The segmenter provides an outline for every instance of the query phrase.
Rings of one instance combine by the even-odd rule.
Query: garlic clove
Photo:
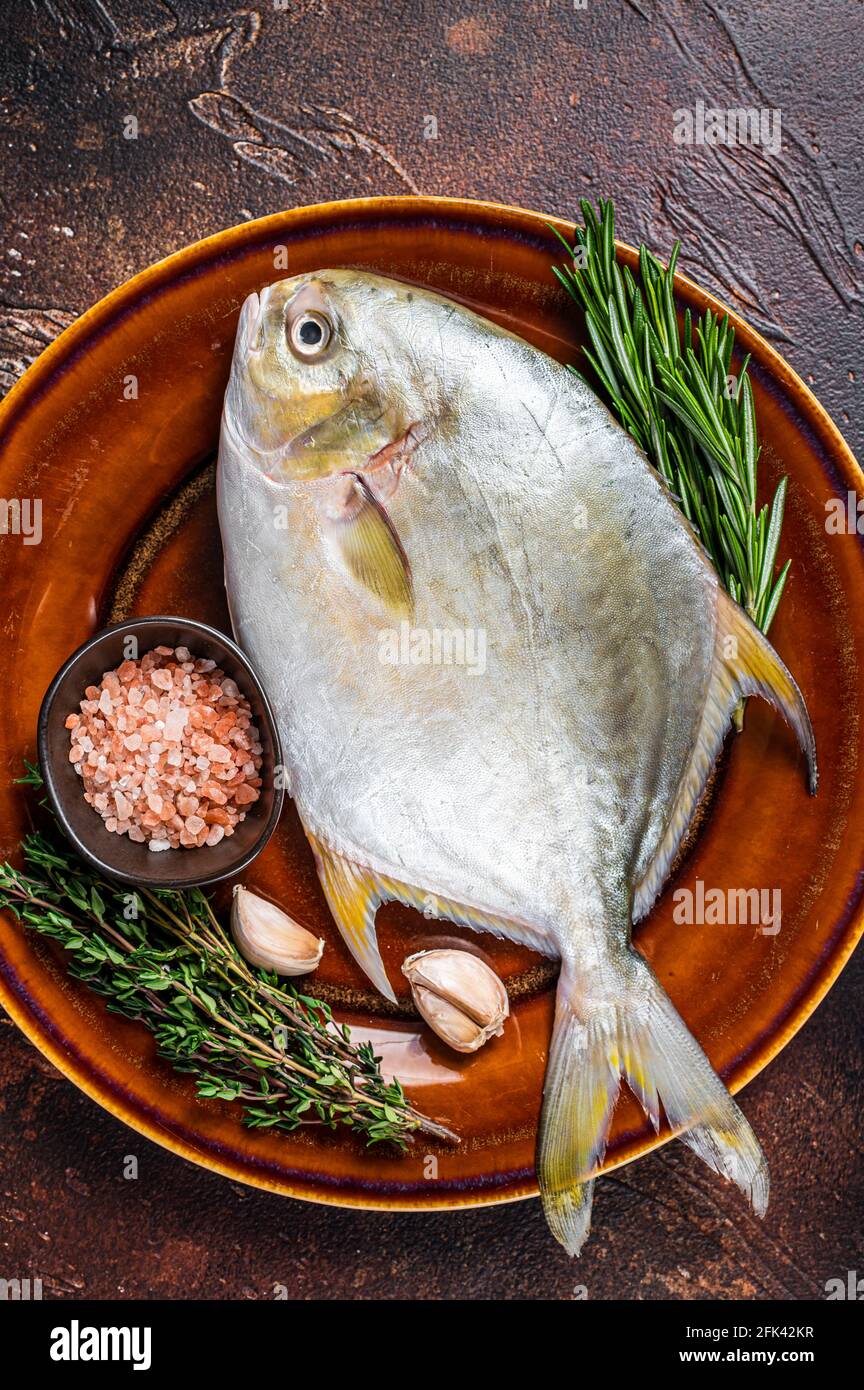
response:
[[[324,941],[317,938],[274,904],[238,884],[234,890],[231,915],[231,932],[238,950],[249,963],[285,976],[297,976],[306,974],[316,969],[323,953]]]
[[[415,1005],[423,1018],[438,1036],[457,1051],[474,1052],[492,1037],[502,1034],[505,1020],[509,1015],[509,1000],[503,983],[485,962],[468,951],[441,949],[417,953],[405,959],[402,969],[411,986]]]
[[[454,1005],[420,986],[414,986],[413,997],[418,1010],[425,1021],[439,1037],[455,1050],[463,1052],[471,1052],[477,1050],[485,1040],[481,1027]]]

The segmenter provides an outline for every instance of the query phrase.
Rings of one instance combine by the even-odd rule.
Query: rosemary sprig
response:
[[[0,908],[9,908],[25,926],[58,942],[69,955],[69,972],[108,999],[109,1010],[143,1022],[155,1036],[158,1050],[176,1070],[194,1075],[199,1096],[242,1102],[247,1126],[291,1131],[302,1125],[345,1126],[363,1135],[368,1145],[387,1141],[402,1149],[419,1129],[444,1140],[455,1137],[411,1107],[398,1080],[385,1082],[371,1044],[353,1044],[347,1026],[336,1023],[327,1004],[280,982],[278,976],[249,966],[240,956],[202,890],[130,890],[99,876],[58,840],[34,832],[23,841],[24,872],[7,863],[0,865]],[[38,786],[38,770],[28,769],[28,784]]]
[[[745,356],[736,377],[729,374],[735,335],[729,322],[708,311],[693,324],[689,308],[679,329],[672,286],[681,243],[676,243],[666,268],[642,244],[640,248],[638,278],[615,260],[614,207],[611,200],[600,200],[599,215],[586,200],[580,202],[585,227],[576,230],[574,247],[555,229],[568,254],[568,262],[552,270],[583,311],[591,346],[584,350],[612,410],[658,469],[707,550],[727,590],[765,633],[769,630],[788,576],[789,562],[774,576],[786,494],[785,477],[776,489],[771,504],[757,508],[757,471],[759,454],[753,397]]]

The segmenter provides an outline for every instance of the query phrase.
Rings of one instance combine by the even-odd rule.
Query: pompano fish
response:
[[[719,585],[715,572],[654,469],[587,386],[530,344],[443,297],[355,270],[332,270],[278,282],[243,305],[223,415],[218,490],[230,607],[237,638],[255,662],[277,712],[293,797],[313,848],[324,893],[349,949],[384,996],[394,998],[376,942],[376,907],[392,898],[561,959],[538,1151],[539,1181],[548,1224],[569,1253],[578,1252],[589,1229],[593,1186],[618,1089],[625,1078],[657,1129],[661,1113],[708,1165],[743,1188],[761,1215],[768,1201],[768,1170],[753,1132],[630,939],[631,925],[648,911],[663,884],[741,697],[761,694],[786,716],[808,758],[812,791],[816,777],[813,735],[800,691],[771,646]]]

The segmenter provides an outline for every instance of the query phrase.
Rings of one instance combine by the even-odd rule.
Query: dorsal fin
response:
[[[808,762],[810,794],[815,794],[818,782],[818,774],[814,733],[804,699],[794,679],[767,639],[740,607],[723,591],[719,589],[718,622],[717,634],[720,658],[727,682],[734,686],[733,707],[739,698],[757,694],[774,706],[794,731]]]
[[[738,605],[719,587],[713,668],[700,728],[693,752],[678,789],[677,797],[656,853],[636,891],[633,916],[637,921],[649,911],[662,887],[719,754],[735,708],[741,698],[758,694],[772,704],[791,726],[808,761],[810,793],[815,794],[818,778],[814,735],[806,706],[797,684],[766,638]]]

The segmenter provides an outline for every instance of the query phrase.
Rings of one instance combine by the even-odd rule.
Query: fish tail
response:
[[[610,1122],[622,1077],[626,1079],[655,1128],[659,1129],[661,1103],[670,1127],[718,1174],[737,1183],[761,1217],[768,1206],[769,1174],[762,1151],[749,1125],[644,960],[634,951],[628,951],[616,1002],[595,1002],[578,989],[571,971],[562,968],[540,1129],[538,1175],[545,1214],[552,1233],[571,1255],[578,1255],[590,1229],[594,1177],[604,1156]]]

